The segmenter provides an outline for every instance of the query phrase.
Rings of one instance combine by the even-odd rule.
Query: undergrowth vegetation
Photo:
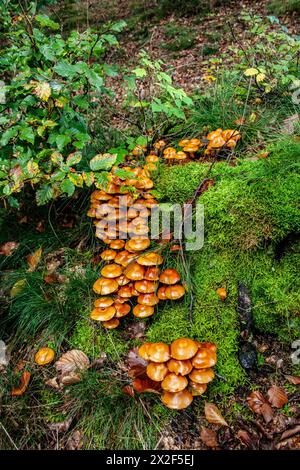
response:
[[[151,60],[143,51],[135,66],[121,71],[125,94],[120,106],[106,80],[117,77],[117,68],[105,61],[110,47],[118,47],[118,35],[125,27],[124,23],[109,24],[106,31],[71,32],[69,36],[58,34],[59,26],[50,18],[35,12],[29,29],[28,22],[15,16],[15,11],[6,17],[5,52],[0,54],[1,68],[5,75],[7,102],[1,104],[1,160],[0,179],[2,208],[0,214],[0,245],[11,240],[19,244],[9,256],[1,256],[0,338],[9,346],[9,364],[0,377],[0,423],[7,432],[1,433],[0,446],[5,449],[69,448],[75,431],[81,435],[84,449],[154,449],[179,412],[166,409],[156,394],[131,395],[123,391],[130,382],[125,364],[129,351],[143,341],[168,343],[182,336],[215,343],[218,347],[217,378],[206,393],[184,413],[192,419],[202,414],[205,400],[223,404],[251,379],[239,362],[240,326],[237,309],[238,283],[243,282],[250,290],[255,331],[260,334],[270,334],[287,345],[299,336],[299,198],[300,194],[299,173],[300,136],[299,120],[286,130],[287,124],[298,108],[291,98],[290,84],[300,75],[293,61],[297,43],[280,31],[266,38],[273,46],[279,38],[284,52],[273,59],[269,53],[266,71],[260,68],[265,35],[251,52],[257,60],[253,65],[242,62],[228,70],[222,70],[205,91],[195,91],[191,97],[174,85],[162,61]],[[242,136],[235,150],[214,162],[202,159],[182,164],[161,163],[155,179],[155,196],[162,202],[182,204],[190,200],[205,177],[214,182],[197,200],[204,208],[204,248],[186,255],[190,273],[185,299],[177,303],[166,302],[153,317],[147,319],[125,318],[122,328],[109,331],[89,319],[94,299],[91,288],[100,271],[99,251],[104,246],[94,238],[94,228],[86,216],[90,190],[106,182],[111,165],[121,165],[125,157],[137,146],[147,145],[163,137],[173,146],[179,139],[202,136],[218,128],[238,129]],[[89,357],[91,364],[80,382],[63,388],[52,388],[44,384],[50,369],[41,369],[31,360],[41,345],[54,348],[57,357],[71,349],[79,349]],[[173,51],[192,47],[195,37],[168,25],[164,32],[173,40],[166,47]],[[18,398],[9,396],[24,369],[31,372],[32,380],[26,393]],[[181,12],[182,2],[162,1],[159,10],[164,16],[171,8],[186,16],[199,2],[186,2],[185,10]],[[183,272],[181,253],[171,253],[167,249],[165,263]],[[40,247],[42,251],[40,262],[31,271],[27,257]],[[288,67],[289,82],[282,82],[279,70],[281,66]],[[222,302],[215,291],[221,287],[227,288],[226,302]],[[112,119],[122,116],[127,127],[118,128]],[[193,309],[190,313],[190,293],[194,296]],[[237,403],[231,414],[242,412]],[[141,336],[134,332],[143,323]]]

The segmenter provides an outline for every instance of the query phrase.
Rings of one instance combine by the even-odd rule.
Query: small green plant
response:
[[[115,34],[121,31],[125,23],[121,22],[108,25],[106,30],[94,32],[90,30],[80,33],[73,31],[66,39],[58,33],[60,26],[48,17],[35,12],[34,7],[28,12],[22,6],[17,17],[9,4],[4,12],[5,23],[2,37],[6,46],[2,51],[0,57],[0,70],[4,80],[4,90],[0,107],[1,151],[0,198],[6,197],[11,205],[17,206],[18,202],[15,195],[23,190],[26,182],[35,188],[37,203],[42,204],[62,194],[70,196],[74,193],[76,187],[91,186],[95,178],[93,172],[106,169],[112,161],[107,158],[100,163],[99,159],[90,168],[84,152],[92,137],[92,132],[88,118],[100,105],[102,97],[111,93],[105,86],[105,77],[116,73],[115,69],[106,64],[101,59],[109,47],[117,47],[118,43]]]
[[[165,36],[171,40],[166,42],[164,40],[161,44],[161,47],[167,50],[175,52],[183,50],[188,49],[194,46],[196,38],[196,33],[188,29],[185,29],[184,26],[170,23],[166,25],[165,30]]]

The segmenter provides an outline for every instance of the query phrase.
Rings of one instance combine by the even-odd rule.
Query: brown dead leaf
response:
[[[298,425],[293,428],[285,431],[285,432],[282,433],[280,440],[281,441],[285,440],[295,435],[300,433],[300,425]]]
[[[66,445],[66,449],[69,450],[80,450],[83,446],[83,432],[79,430],[75,430],[68,439]]]
[[[27,362],[23,359],[21,359],[16,365],[13,371],[16,374],[22,370],[23,370],[26,365]]]
[[[126,360],[128,367],[128,376],[133,378],[138,377],[145,376],[146,378],[146,368],[148,364],[145,360],[140,357],[137,352],[137,348],[133,348],[129,353]]]
[[[288,398],[286,392],[281,388],[275,385],[273,385],[268,391],[269,402],[275,407],[278,408],[282,408],[287,402],[288,404]]]
[[[122,390],[123,393],[132,397],[134,397],[135,393],[133,387],[131,385],[127,385],[123,387]]]
[[[239,430],[236,435],[236,436],[248,449],[255,450],[258,448],[258,437],[254,435],[250,435],[246,430]]]
[[[222,425],[225,426],[229,426],[218,408],[215,404],[206,402],[204,412],[205,410],[205,416],[208,422],[212,424]]]
[[[257,414],[262,415],[266,423],[268,423],[272,420],[273,416],[273,411],[271,407],[268,402],[262,394],[261,392],[257,391],[253,391],[247,398],[248,405],[253,412]]]
[[[285,377],[291,384],[295,385],[299,385],[300,383],[300,377],[297,376],[287,375]]]
[[[150,392],[155,393],[159,393],[160,389],[161,389],[160,382],[158,382],[154,381],[147,377],[143,378],[135,378],[132,383],[133,388],[139,393]]]
[[[13,242],[7,242],[1,245],[0,248],[0,255],[9,256],[19,247],[20,243],[11,241]]]
[[[45,385],[46,385],[52,388],[59,389],[59,385],[57,376],[52,378],[45,381]]]
[[[37,231],[41,233],[45,232],[45,225],[43,220],[42,220],[38,222],[35,228],[36,230]]]
[[[24,394],[28,386],[30,379],[31,375],[28,371],[24,371],[22,374],[19,385],[19,387],[15,388],[11,391],[11,395],[14,396],[20,396]]]
[[[50,274],[49,274],[45,276],[44,275],[44,279],[45,283],[50,284],[58,283],[63,284],[65,281],[66,283],[67,278],[66,276],[54,273]]]
[[[72,417],[71,417],[62,422],[48,424],[48,428],[52,431],[59,432],[65,432],[69,429],[73,419]]]
[[[55,367],[59,375],[59,382],[63,385],[69,385],[80,382],[82,373],[90,367],[90,362],[87,356],[83,352],[79,350],[73,349],[63,354],[59,360],[55,363]]]
[[[39,248],[33,253],[27,256],[27,260],[29,268],[28,267],[28,272],[34,272],[41,259],[42,253],[42,248]]]
[[[210,429],[203,426],[201,427],[200,438],[205,445],[209,447],[214,448],[218,447],[217,435],[215,431]]]

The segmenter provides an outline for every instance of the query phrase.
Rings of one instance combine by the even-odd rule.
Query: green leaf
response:
[[[67,144],[71,142],[71,138],[69,136],[65,135],[58,135],[57,137],[56,135],[55,141],[57,145],[59,151],[61,151]]]
[[[46,15],[37,15],[35,18],[38,23],[39,23],[41,27],[46,27],[54,30],[58,30],[60,26],[59,25],[59,24],[53,21]]]
[[[85,73],[86,76],[90,84],[95,87],[98,91],[102,90],[103,84],[104,83],[103,78],[94,71],[95,70],[88,69]]]
[[[81,153],[77,152],[74,152],[67,157],[66,162],[68,166],[72,166],[77,164],[81,161],[82,157]]]
[[[2,135],[0,142],[1,147],[2,146],[6,146],[11,139],[16,136],[19,130],[19,127],[17,126],[13,126],[15,127],[11,127],[5,131]]]
[[[59,75],[63,77],[69,78],[73,78],[76,74],[77,72],[76,67],[65,61],[61,61],[53,67],[54,71]]]
[[[106,170],[110,170],[111,168],[114,164],[117,158],[117,154],[111,154],[108,153],[104,154],[99,154],[92,158],[90,162],[90,167],[93,171]]]
[[[254,76],[258,74],[259,72],[259,70],[255,68],[249,68],[245,70],[244,73],[245,76]]]
[[[20,139],[28,142],[33,144],[35,139],[35,136],[32,128],[28,126],[24,127],[21,127],[21,129],[19,137]]]
[[[37,190],[36,193],[36,197],[37,203],[38,205],[42,205],[48,202],[53,198],[54,194],[53,190],[50,186],[44,185],[42,188]]]
[[[73,195],[75,190],[75,185],[71,182],[69,178],[66,178],[61,184],[61,190],[69,196],[69,197]]]
[[[146,76],[147,76],[147,72],[146,69],[139,67],[138,67],[134,69],[133,72],[136,76],[138,78],[142,78]]]

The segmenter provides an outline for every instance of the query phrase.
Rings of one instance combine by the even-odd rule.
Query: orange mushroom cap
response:
[[[117,282],[119,286],[124,286],[128,284],[129,282],[130,284],[130,279],[128,279],[123,273],[122,275],[114,279],[117,281]]]
[[[183,376],[188,374],[192,371],[193,367],[191,361],[189,360],[182,360],[170,359],[170,360],[167,365],[169,371],[174,373],[177,375],[179,374]]]
[[[166,293],[166,291],[167,287],[165,286],[161,287],[159,287],[157,291],[157,295],[160,300],[167,300]]]
[[[111,297],[103,297],[96,299],[94,303],[94,307],[97,308],[106,308],[110,306],[114,303],[114,299]]]
[[[156,155],[148,155],[147,157],[146,155],[145,161],[148,163],[155,163],[159,162],[159,157]]]
[[[213,370],[209,368],[205,369],[193,369],[193,371],[189,374],[189,378],[194,382],[200,384],[206,384],[212,381],[213,380],[215,375]]]
[[[178,392],[186,388],[188,384],[188,380],[184,377],[180,375],[177,375],[173,373],[168,373],[162,382],[161,386],[163,390],[174,393]]]
[[[145,270],[143,266],[139,265],[137,262],[133,262],[127,266],[124,272],[124,273],[128,279],[135,281],[140,280],[142,280],[144,277]]]
[[[189,382],[189,389],[193,396],[199,396],[206,392],[207,387],[207,384],[201,384],[194,382],[191,379]]]
[[[139,280],[141,281],[137,281],[134,283],[134,287],[139,293],[146,294],[154,293],[157,289],[158,286],[156,282],[149,281],[145,280]]]
[[[152,266],[148,268],[145,270],[144,276],[144,279],[152,281],[156,281],[159,280],[159,276],[160,272],[159,268],[154,266]]]
[[[148,354],[149,346],[153,343],[148,342],[144,342],[138,349],[138,352],[139,356],[148,361],[149,360],[149,356]]]
[[[121,304],[119,303],[115,303],[114,306],[116,310],[115,318],[120,318],[125,316],[130,312],[131,308],[131,307],[129,304],[125,303]]]
[[[55,356],[55,354],[54,350],[48,347],[45,347],[38,350],[34,357],[35,363],[39,365],[45,365],[50,364],[53,360]]]
[[[168,407],[168,408],[180,410],[181,409],[187,408],[192,402],[193,401],[193,397],[191,393],[186,389],[176,393],[167,392],[167,391],[162,394],[161,398],[164,405]]]
[[[101,321],[107,321],[111,319],[115,316],[116,310],[117,309],[113,306],[109,306],[111,307],[101,308],[96,308],[91,312],[90,317],[92,320]]]
[[[162,283],[170,285],[175,284],[179,281],[180,281],[180,276],[178,272],[174,269],[173,269],[170,268],[166,269],[160,274],[159,281]]]
[[[179,338],[171,343],[171,354],[172,358],[179,360],[185,360],[190,359],[197,353],[198,347],[196,343],[196,342],[191,339],[187,338]]]
[[[111,241],[110,246],[111,249],[115,249],[117,250],[122,249],[125,245],[125,241],[120,239],[115,240]]]
[[[135,237],[137,238],[132,238],[127,241],[125,247],[128,251],[135,252],[145,250],[150,246],[150,239],[146,237]]]
[[[189,144],[190,140],[188,139],[184,139],[180,140],[178,144],[180,147],[184,147]]]
[[[165,363],[156,363],[152,362],[148,364],[146,371],[147,374],[150,379],[160,382],[163,381],[168,372],[168,369]]]
[[[123,286],[119,288],[118,292],[118,296],[125,299],[130,298],[133,296],[132,287],[132,285],[130,284]]]
[[[149,252],[147,253],[142,255],[138,257],[137,262],[142,265],[145,266],[157,266],[162,264],[163,262],[163,257],[157,253],[153,252]]]
[[[156,343],[151,343],[148,348],[147,350],[148,356],[150,361],[155,362],[165,362],[169,360],[170,358],[170,349],[168,344],[160,342]]]
[[[108,295],[114,292],[119,288],[118,284],[115,279],[104,278],[100,278],[94,283],[93,288],[93,289],[96,294],[103,295]]]
[[[109,261],[114,260],[114,259],[116,256],[116,252],[114,250],[110,249],[105,249],[100,255],[101,258],[105,261]]]
[[[217,289],[216,292],[219,297],[222,301],[226,301],[225,300],[227,296],[227,292],[225,288],[223,287],[221,287]]]
[[[154,309],[152,306],[144,305],[137,304],[133,309],[133,315],[139,318],[145,318],[153,315],[154,313]]]
[[[140,294],[137,299],[139,304],[143,305],[154,306],[158,304],[159,302],[159,300],[157,296],[153,293],[148,293],[150,294]]]
[[[222,134],[222,129],[220,128],[216,130],[209,133],[206,137],[208,140],[213,140],[218,137]]]
[[[116,278],[122,275],[122,268],[117,264],[113,263],[107,265],[102,268],[101,273],[102,276],[108,278]]]
[[[120,323],[119,319],[117,318],[112,318],[112,319],[108,321],[104,321],[102,324],[105,328],[109,329],[113,329],[118,327]]]
[[[171,285],[167,287],[166,287],[165,291],[166,299],[172,300],[176,300],[180,298],[185,294],[185,290],[183,286],[178,284],[174,285]]]
[[[193,357],[192,361],[193,367],[199,369],[212,367],[216,364],[217,360],[216,352],[211,349],[207,348],[201,348],[203,347],[199,348],[195,356]]]

